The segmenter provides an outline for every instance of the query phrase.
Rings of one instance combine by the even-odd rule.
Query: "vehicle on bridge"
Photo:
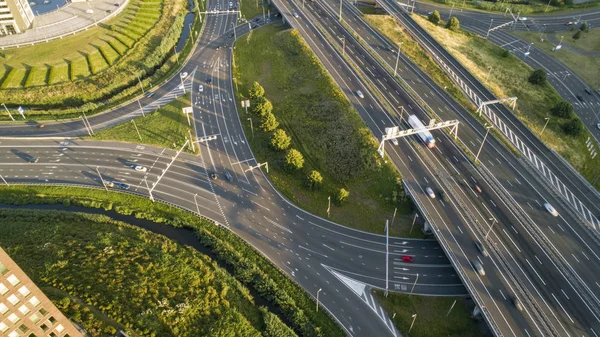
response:
[[[426,144],[428,148],[432,148],[435,147],[435,139],[431,133],[427,130],[426,131],[425,127],[416,115],[410,115],[408,118],[408,122],[412,128],[416,130],[423,129],[425,130],[417,134],[422,141]]]

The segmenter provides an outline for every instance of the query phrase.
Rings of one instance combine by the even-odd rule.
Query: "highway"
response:
[[[513,199],[506,209],[502,212],[496,218],[516,213],[521,219],[513,221],[499,221],[506,226],[499,235],[503,236],[502,242],[506,242],[508,245],[513,244],[512,251],[520,260],[520,264],[527,275],[523,278],[529,281],[529,285],[521,285],[521,287],[529,287],[528,293],[537,294],[538,298],[532,298],[531,306],[536,307],[537,314],[546,322],[541,324],[546,325],[545,329],[554,330],[553,334],[559,335],[564,332],[577,334],[577,332],[587,330],[583,327],[593,326],[594,318],[596,317],[595,308],[589,308],[589,312],[582,311],[580,307],[576,304],[569,303],[567,310],[561,309],[563,306],[561,301],[566,301],[570,302],[572,298],[577,297],[578,291],[572,289],[571,296],[568,296],[561,287],[561,285],[570,283],[570,276],[562,273],[566,265],[570,267],[572,262],[565,259],[572,257],[567,255],[556,257],[559,250],[556,246],[560,243],[560,252],[563,248],[567,250],[580,246],[582,243],[590,250],[576,252],[594,257],[595,242],[591,242],[585,243],[588,238],[582,237],[578,234],[581,229],[578,224],[575,229],[567,224],[571,223],[576,224],[578,220],[574,217],[562,218],[571,230],[570,236],[572,241],[564,239],[556,235],[556,231],[550,227],[542,226],[546,221],[551,222],[551,217],[539,206],[542,206],[539,200],[544,200],[547,196],[543,186],[539,186],[540,182],[534,177],[535,173],[524,174],[527,170],[522,169],[523,163],[513,158],[509,152],[502,148],[501,144],[496,144],[495,149],[500,155],[488,160],[489,164],[488,169],[495,171],[501,169],[499,164],[507,163],[512,166],[512,172],[509,167],[506,173],[507,180],[498,186],[498,182],[504,177],[494,172],[488,175],[489,180],[497,180],[493,183],[501,190],[506,190],[511,192],[502,196],[510,202]],[[383,74],[385,71],[377,72],[363,66],[354,67],[357,68],[366,68],[365,77],[369,77],[374,81],[380,84],[378,87],[380,95],[384,96],[388,93],[388,101],[391,102],[394,100],[392,92],[396,92],[399,96],[399,91],[402,91],[399,84],[396,88],[390,85],[391,81]],[[352,49],[352,42],[351,33],[345,36],[345,53],[349,58],[356,56],[357,60],[368,60],[370,55]],[[300,28],[294,24],[304,20],[311,21],[315,18],[322,19],[326,16],[320,13],[312,7],[309,15],[307,10],[302,13],[305,15],[296,21],[290,17],[293,26],[302,32]],[[329,18],[334,18],[327,23],[325,21],[322,26],[314,30],[312,35],[316,36],[318,31],[324,32],[328,28],[335,27],[336,15],[337,10],[333,11],[333,3],[329,11]],[[543,294],[548,287],[547,283],[548,279],[553,280],[560,280],[554,284],[554,290],[559,294],[563,294],[565,298],[561,300],[552,292]],[[571,275],[585,274],[587,280],[593,279],[592,275],[586,272],[585,267],[576,266],[577,271],[570,270]],[[522,256],[522,247],[519,243],[529,247],[525,249],[531,249],[531,253],[528,258]],[[289,15],[295,11],[299,11],[301,4],[297,4],[296,10],[291,6],[282,10]],[[344,32],[339,31],[331,33],[328,41],[336,41],[335,36],[344,36]],[[536,269],[529,259],[533,261],[546,254],[547,261],[538,260],[539,264]],[[390,50],[389,44],[379,48],[379,50],[394,54],[393,50]],[[354,28],[358,25],[353,19],[349,18],[344,21]],[[362,61],[357,61],[356,64],[363,62],[376,69],[375,61],[371,59],[370,63]],[[537,327],[531,330],[523,329],[528,333],[538,329],[543,336],[547,332]],[[494,202],[492,199],[490,208],[494,208],[495,205],[502,204],[502,200]],[[493,294],[499,299],[506,299],[505,294]],[[472,125],[474,124],[469,117],[462,117],[467,119],[466,125]],[[370,43],[374,40],[362,35],[363,40]],[[371,106],[370,115],[372,119],[377,119],[376,114],[374,114]],[[543,264],[550,265],[554,264],[553,269],[552,267],[539,269]],[[563,224],[558,223],[557,230],[564,231]],[[571,310],[578,311],[578,315],[571,315],[567,312]],[[511,330],[509,334],[516,333],[510,327],[511,323],[507,322],[508,327],[504,327]],[[587,295],[595,297],[592,290],[588,288]],[[359,87],[352,90],[347,90],[346,92],[354,92],[359,89],[368,89]],[[310,40],[311,33],[304,33],[304,37]],[[530,238],[524,238],[518,233],[526,233]],[[520,186],[524,181],[528,185],[529,189]],[[311,45],[318,56],[320,47],[315,48]],[[530,202],[534,201],[539,205],[536,207],[532,206]],[[419,92],[431,92],[431,89],[427,90],[416,90]],[[515,227],[516,223],[521,223],[523,228]],[[581,322],[576,323],[569,317],[573,317]],[[433,111],[437,108],[428,102]],[[443,158],[451,158],[451,155],[445,154]],[[579,300],[585,303],[588,299],[580,298]],[[585,281],[576,286],[585,286]],[[413,107],[416,105],[404,104],[408,107]],[[517,212],[513,211],[515,207],[521,210]],[[425,98],[419,97],[427,102],[429,97]],[[548,273],[546,278],[540,273]],[[315,12],[313,19],[309,16]],[[469,137],[462,136],[463,139],[469,139]],[[519,205],[527,205],[530,207],[522,207]],[[403,77],[406,81],[406,74],[403,74]],[[387,55],[383,55],[382,59],[385,59]],[[464,128],[460,132],[464,135]],[[543,233],[542,237],[536,233]],[[517,334],[523,333],[523,331],[518,331]],[[338,25],[341,30],[343,25]],[[333,55],[328,55],[329,60]],[[509,162],[514,161],[514,166]],[[547,238],[552,236],[552,241]],[[472,243],[472,238],[467,240]],[[358,28],[354,32],[360,32]],[[440,107],[440,113],[444,109]],[[399,115],[401,111],[395,111]],[[477,139],[476,135],[471,139]],[[473,148],[477,148],[473,142]],[[584,226],[582,230],[588,230]],[[597,263],[597,257],[593,263]],[[572,283],[570,287],[576,287]],[[572,242],[578,243],[574,246]],[[387,59],[394,59],[388,56]],[[324,58],[320,59],[325,63]],[[467,187],[471,184],[467,182]],[[522,326],[520,322],[517,326]],[[549,250],[552,254],[548,255]],[[400,171],[404,173],[401,167]],[[462,170],[456,170],[457,173]],[[492,160],[496,159],[497,163]],[[338,45],[338,49],[342,47]],[[460,188],[464,189],[464,185]],[[587,319],[591,317],[591,321]],[[479,138],[481,139],[481,132]],[[468,140],[466,144],[468,147]],[[508,168],[501,168],[505,170]]]
[[[152,192],[154,198],[199,214],[229,228],[264,254],[314,296],[320,288],[320,302],[340,323],[350,336],[363,336],[373,333],[379,336],[398,336],[392,323],[370,294],[371,287],[385,288],[385,237],[343,227],[300,210],[277,193],[260,170],[246,171],[255,161],[242,130],[234,99],[231,78],[231,48],[233,40],[231,26],[235,21],[235,14],[229,13],[208,14],[200,44],[182,71],[190,75],[184,79],[187,91],[191,89],[197,138],[216,135],[216,139],[200,143],[201,157],[182,153]],[[104,180],[124,182],[131,185],[131,192],[147,195],[146,181],[151,187],[174,154],[174,150],[131,144],[89,141],[73,138],[86,133],[81,120],[68,123],[48,124],[43,130],[28,126],[2,126],[0,174],[8,183],[49,184],[74,184],[89,187],[103,188],[96,167]],[[467,295],[464,287],[436,241],[390,238],[389,288],[393,290],[431,295]],[[88,118],[95,131],[140,115],[139,104],[135,102],[106,114]],[[159,89],[151,99],[143,99],[145,110],[163,104],[183,93],[180,77],[175,77]],[[416,261],[411,264],[402,262],[401,255],[412,255]],[[135,164],[147,167],[148,173],[140,173],[130,167]],[[247,32],[249,24],[242,24],[237,29],[238,37]],[[30,138],[41,136],[54,139],[10,139],[18,135]],[[207,179],[209,172],[218,172],[218,181]],[[224,171],[232,172],[233,182],[224,180]],[[38,163],[27,163],[27,155],[39,158]],[[200,83],[204,86],[203,92],[199,92]]]
[[[594,137],[597,144],[600,145],[600,130],[597,126],[600,121],[600,94],[594,92],[596,88],[592,88],[588,85],[573,71],[538,48],[510,33],[513,30],[539,32],[541,37],[543,32],[564,32],[565,39],[570,39],[574,33],[570,31],[571,27],[564,24],[571,22],[576,26],[586,21],[593,27],[600,25],[600,10],[591,10],[583,13],[540,16],[527,16],[525,21],[518,20],[516,24],[503,27],[490,32],[488,39],[498,45],[508,50],[534,69],[544,69],[548,75],[548,81],[555,88],[562,98],[568,101],[574,106],[574,110]],[[481,12],[455,9],[451,14],[459,19],[461,27],[482,36],[486,36],[489,28],[498,26],[514,21],[510,13],[506,16]],[[435,9],[439,11],[443,19],[447,19],[450,14],[450,9],[418,2],[414,12],[424,15]],[[586,89],[590,90],[592,94],[587,94]],[[524,55],[527,51],[531,52],[528,56]]]

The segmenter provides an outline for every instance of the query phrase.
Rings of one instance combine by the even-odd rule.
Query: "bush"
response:
[[[434,24],[436,24],[437,25],[441,20],[439,12],[436,10],[435,10],[428,16],[428,20]]]
[[[501,57],[506,58],[508,58],[511,54],[509,50],[505,49],[501,52]]]
[[[291,137],[287,135],[285,131],[282,129],[277,129],[274,133],[271,140],[271,144],[274,149],[281,151],[286,150],[290,145],[291,141]]]
[[[589,25],[588,22],[583,22],[581,26],[580,25],[580,30],[585,32],[586,31],[590,30],[589,29]]]
[[[265,92],[264,88],[257,82],[254,82],[251,89],[249,91],[249,97],[255,99],[259,97],[263,97]]]
[[[270,112],[262,116],[260,128],[264,131],[266,132],[270,132],[274,130],[279,126],[279,122],[277,121],[275,115]]]
[[[580,30],[576,32],[572,37],[574,40],[578,40],[580,39],[582,34],[581,30]]]
[[[564,100],[562,100],[562,101],[558,103],[551,109],[551,113],[555,116],[561,118],[570,118],[573,112],[573,106],[568,102]]]
[[[294,169],[300,169],[302,168],[304,163],[304,159],[302,153],[295,149],[290,149],[286,155],[285,161],[289,168]]]
[[[583,126],[581,121],[577,118],[575,118],[566,122],[562,127],[564,133],[568,135],[575,136],[579,135],[583,130]]]
[[[336,196],[336,203],[339,205],[343,204],[347,199],[349,196],[350,192],[344,189],[345,188],[340,188]]]
[[[535,69],[531,74],[528,79],[529,82],[535,85],[541,85],[539,86],[546,84],[547,80],[547,76],[545,71],[542,69]]]
[[[450,30],[454,31],[458,31],[460,28],[459,20],[455,17],[451,17],[453,18],[450,18],[445,27]]]
[[[262,117],[268,114],[272,113],[273,107],[272,103],[266,98],[262,96],[258,97],[257,96],[256,102],[252,111]]]
[[[308,175],[307,180],[307,186],[311,189],[315,189],[321,186],[323,180],[322,176],[319,171],[314,170]]]

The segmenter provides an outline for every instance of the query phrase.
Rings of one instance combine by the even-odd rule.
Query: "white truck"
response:
[[[410,115],[408,118],[408,122],[413,129],[417,131],[421,129],[424,130],[418,133],[417,132],[418,137],[425,143],[428,148],[432,148],[435,147],[435,139],[431,133],[427,130],[426,131],[425,127],[416,115]]]

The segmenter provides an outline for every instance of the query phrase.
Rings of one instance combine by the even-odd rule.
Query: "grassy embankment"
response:
[[[574,4],[573,1],[557,0],[550,1],[550,6],[547,6],[549,1],[541,0],[525,1],[519,0],[489,1],[467,0],[469,1],[459,0],[420,0],[424,2],[438,5],[442,5],[449,8],[454,6],[455,10],[464,8],[467,9],[493,12],[504,13],[508,7],[516,16],[519,12],[522,14],[539,14],[548,13],[557,14],[557,12],[566,14],[569,13],[582,12],[588,9],[593,9],[598,6],[599,1],[593,0],[578,4]]]
[[[186,141],[190,139],[188,130],[193,131],[194,127],[188,126],[187,117],[182,113],[182,108],[191,106],[190,95],[189,93],[183,96],[151,113],[146,113],[145,117],[141,116],[133,119],[134,122],[124,123],[114,127],[96,133],[89,139],[98,140],[113,140],[171,148],[172,149],[179,149]],[[198,153],[197,146],[193,152],[190,144],[183,150],[190,153]],[[195,141],[194,133],[192,131],[192,137]],[[136,125],[139,132],[139,137],[136,129]]]
[[[581,38],[577,40],[572,39],[574,32],[547,33],[544,42],[540,42],[540,33],[514,31],[511,33],[524,40],[535,43],[535,46],[543,50],[550,56],[561,62],[591,86],[595,89],[600,88],[600,57],[583,55],[577,52],[563,48],[558,51],[551,51],[556,45],[548,39],[548,35],[553,35],[556,41],[560,41],[562,35],[564,36],[563,45],[570,46],[580,49],[592,52],[600,53],[600,28],[596,28],[583,33]],[[579,93],[585,97],[586,93]]]
[[[464,299],[452,297],[442,297],[410,296],[405,294],[389,293],[387,299],[382,291],[373,291],[374,297],[378,299],[391,318],[395,325],[405,336],[416,337],[474,337],[484,335],[485,327],[471,318],[470,310],[467,306]],[[410,327],[414,314],[418,314],[410,334],[407,333]],[[446,316],[455,299],[457,301],[447,318]]]
[[[272,306],[276,308],[300,336],[317,337],[316,331],[320,330],[323,336],[340,337],[344,335],[340,327],[324,311],[314,312],[315,302],[308,294],[259,253],[230,231],[216,226],[211,222],[200,219],[196,216],[165,204],[151,202],[148,198],[113,191],[107,192],[103,190],[72,187],[57,187],[12,185],[0,187],[0,203],[9,204],[55,204],[74,205],[95,208],[102,208],[168,225],[193,229],[202,244],[214,254],[214,258],[232,274],[241,283],[255,291]],[[119,308],[105,307],[108,315]],[[51,235],[46,227],[40,235]],[[161,287],[149,287],[155,293]],[[78,236],[87,230],[71,233]],[[122,323],[123,318],[116,316],[115,320]],[[116,270],[112,272],[124,273],[124,270]],[[169,288],[168,291],[174,291],[178,288]],[[125,242],[121,242],[122,247],[126,247]],[[68,253],[62,250],[63,257]],[[173,334],[178,336],[177,331],[173,330]],[[39,245],[41,239],[35,242]],[[137,297],[131,296],[127,300]],[[109,273],[108,268],[104,273]],[[190,286],[187,281],[185,286]]]
[[[264,12],[266,16],[268,10],[270,9],[270,5],[269,5],[267,0],[240,0],[240,6],[239,8],[241,12],[241,17],[247,19],[245,20],[250,20],[254,17],[263,14],[263,6],[264,8]]]
[[[111,336],[121,329],[140,336],[209,336],[239,335],[259,337],[283,328],[291,336],[297,336],[267,308],[258,306],[247,288],[209,257],[189,247],[179,245],[164,237],[112,219],[103,215],[52,211],[0,210],[0,245],[66,316],[83,325],[91,336]]]
[[[528,78],[532,72],[531,68],[512,54],[505,55],[504,50],[492,43],[478,36],[463,32],[454,32],[439,26],[434,25],[422,17],[414,15],[415,20],[427,30],[431,35],[488,88],[498,97],[518,97],[515,115],[545,143],[561,155],[591,183],[600,173],[600,156],[592,159],[586,145],[586,140],[590,135],[586,128],[577,136],[571,136],[564,133],[562,126],[565,121],[553,116],[550,112],[551,108],[562,99],[554,89],[548,84],[540,86],[529,83]],[[551,118],[546,129],[540,138],[540,133],[546,121],[546,116]],[[600,181],[595,187],[600,188]]]
[[[80,112],[95,113],[120,104],[141,92],[139,79],[146,90],[172,75],[178,66],[177,58],[172,51],[180,36],[188,2],[184,0],[157,1],[153,0],[133,0],[124,10],[111,20],[76,35],[38,45],[2,51],[0,67],[0,98],[11,110],[21,105],[30,108],[26,113],[28,119],[40,120],[78,117]],[[178,57],[182,59],[192,50],[193,42],[190,39]],[[202,25],[197,15],[193,27],[196,37]],[[204,9],[204,2],[195,0],[195,8]],[[1,114],[0,120],[9,120],[8,114]]]
[[[234,75],[238,89],[237,94],[238,100],[247,98],[249,89],[256,80],[265,88],[265,95],[273,104],[273,112],[284,131],[292,137],[291,147],[299,150],[305,158],[304,168],[299,171],[292,171],[285,168],[284,160],[285,152],[276,151],[270,146],[271,134],[259,130],[260,118],[251,112],[247,116],[243,109],[239,107],[242,122],[254,153],[259,162],[269,161],[269,177],[279,191],[302,208],[326,218],[329,195],[332,200],[330,220],[366,231],[383,233],[386,218],[391,219],[395,207],[398,207],[398,214],[391,232],[394,235],[407,236],[410,228],[410,203],[404,199],[399,174],[391,165],[380,160],[375,152],[377,142],[364,123],[297,33],[274,26],[268,26],[252,32],[236,42]],[[323,175],[323,186],[314,190],[306,188],[307,177],[311,170],[318,170]],[[334,204],[335,195],[341,186],[350,192],[349,198],[341,207]],[[254,135],[252,139],[248,118],[253,118]]]

